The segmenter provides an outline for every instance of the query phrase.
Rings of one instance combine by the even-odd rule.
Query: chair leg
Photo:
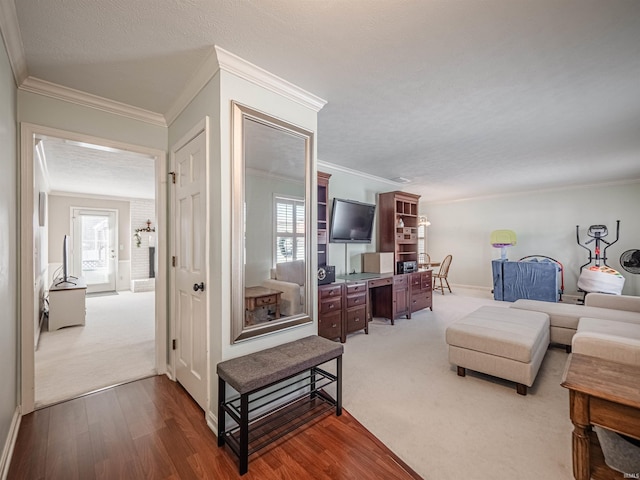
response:
[[[447,278],[445,278],[445,281],[450,292],[451,294],[452,292],[452,291]]]
[[[443,280],[441,276],[440,278],[440,286],[441,294],[444,295],[444,290],[442,280]]]

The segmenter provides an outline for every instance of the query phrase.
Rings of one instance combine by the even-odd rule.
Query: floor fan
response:
[[[622,253],[620,257],[620,264],[623,270],[632,274],[636,275],[640,274],[640,249],[631,249]],[[637,281],[637,277],[635,280]]]

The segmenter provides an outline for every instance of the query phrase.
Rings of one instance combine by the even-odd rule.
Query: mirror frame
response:
[[[232,161],[232,176],[231,247],[231,342],[235,343],[313,322],[311,303],[314,280],[312,264],[315,239],[312,235],[313,219],[313,183],[314,161],[313,152],[315,136],[313,132],[239,103],[232,101],[232,143],[231,147]],[[245,298],[244,231],[245,176],[244,121],[248,119],[298,137],[304,140],[305,198],[305,303],[302,313],[263,324],[245,327]]]

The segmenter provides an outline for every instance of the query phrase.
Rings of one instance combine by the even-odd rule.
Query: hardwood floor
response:
[[[226,447],[218,449],[215,436],[205,423],[203,412],[180,385],[163,376],[155,376],[39,410],[23,417],[7,479],[85,480],[90,479],[193,479],[197,478],[262,480],[267,479],[415,479],[422,478],[407,466],[346,411],[339,417],[329,415],[295,431],[250,457],[248,474],[239,477],[237,457]]]

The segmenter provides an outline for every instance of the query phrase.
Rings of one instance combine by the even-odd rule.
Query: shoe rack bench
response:
[[[338,417],[342,412],[342,345],[318,336],[311,336],[302,339],[222,362],[217,365],[218,379],[218,447],[226,445],[239,457],[239,472],[241,476],[248,471],[248,456],[313,419],[334,409]],[[332,360],[336,360],[336,375],[330,373],[318,366]],[[332,398],[325,390],[330,385],[336,385],[336,399]],[[227,384],[238,393],[227,399]],[[227,416],[235,423],[227,429]]]

